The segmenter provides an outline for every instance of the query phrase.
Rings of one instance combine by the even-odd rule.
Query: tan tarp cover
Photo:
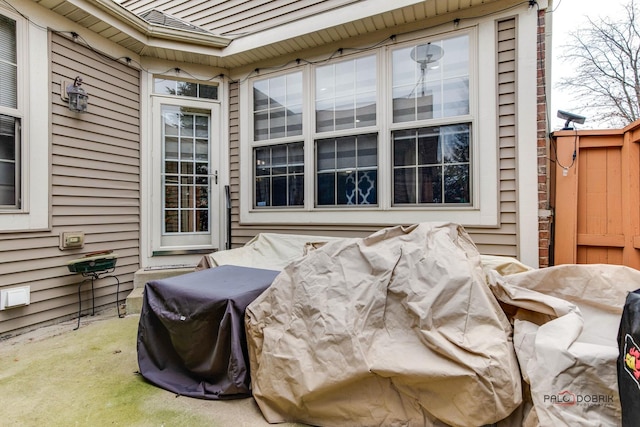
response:
[[[307,235],[298,235],[271,233],[260,233],[242,247],[230,250],[214,252],[204,256],[198,264],[197,269],[209,268],[222,265],[232,265],[275,270],[280,270],[293,260],[302,256],[311,248],[331,240],[335,240],[339,238]]]
[[[596,264],[592,265],[564,265],[514,274],[508,274],[499,267],[489,274],[490,285],[496,296],[513,315],[515,348],[524,379],[530,388],[530,399],[534,407],[523,422],[525,426],[620,426],[621,414],[617,383],[616,361],[618,356],[617,334],[627,292],[640,288],[640,271],[623,266]]]
[[[325,426],[403,425],[422,426],[449,424],[455,426],[478,426],[495,422],[508,416],[521,404],[521,378],[511,337],[511,325],[485,281],[479,253],[464,229],[456,224],[423,223],[406,228],[396,227],[382,230],[364,239],[343,239],[331,241],[288,264],[267,290],[246,308],[246,322],[253,395],[268,422],[296,421]]]

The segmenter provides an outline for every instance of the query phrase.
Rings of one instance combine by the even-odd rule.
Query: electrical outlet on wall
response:
[[[74,249],[78,249],[84,247],[84,232],[80,231],[76,231],[74,232],[62,232],[60,235],[60,242],[59,246],[61,250]]]

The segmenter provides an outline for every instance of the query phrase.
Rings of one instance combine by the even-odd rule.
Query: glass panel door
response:
[[[217,141],[214,141],[213,123],[217,120],[212,107],[204,108],[188,105],[165,104],[158,102],[156,112],[160,150],[159,167],[160,190],[158,198],[161,203],[153,204],[160,208],[159,229],[162,249],[176,248],[187,249],[193,246],[218,248],[219,229],[218,216],[218,178]]]

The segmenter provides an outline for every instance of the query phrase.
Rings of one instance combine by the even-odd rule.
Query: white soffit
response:
[[[178,3],[159,0],[32,0],[36,3],[141,56],[203,64],[228,68],[239,67],[270,58],[345,40],[370,33],[433,18],[473,17],[515,6],[523,2],[516,0],[345,0],[306,2],[296,2],[277,0],[263,3],[275,3],[269,7],[272,14],[276,9],[286,13],[284,5],[295,3],[299,5],[287,15],[270,18],[261,18],[253,11],[252,23],[244,25],[247,32],[218,36],[210,31],[235,28],[241,30],[237,25],[209,22],[205,19],[206,10],[214,10],[216,5],[238,3],[229,1],[193,0]],[[144,9],[156,8],[162,12],[198,26],[210,32],[189,31],[165,27],[149,23],[138,16]],[[299,4],[312,5],[321,12],[311,14],[311,9],[303,11]],[[244,3],[258,4],[253,1]]]

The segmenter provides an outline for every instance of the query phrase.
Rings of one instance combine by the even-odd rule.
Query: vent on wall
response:
[[[1,290],[0,293],[0,310],[3,310],[16,307],[25,306],[30,304],[30,286],[24,286],[9,289]]]

